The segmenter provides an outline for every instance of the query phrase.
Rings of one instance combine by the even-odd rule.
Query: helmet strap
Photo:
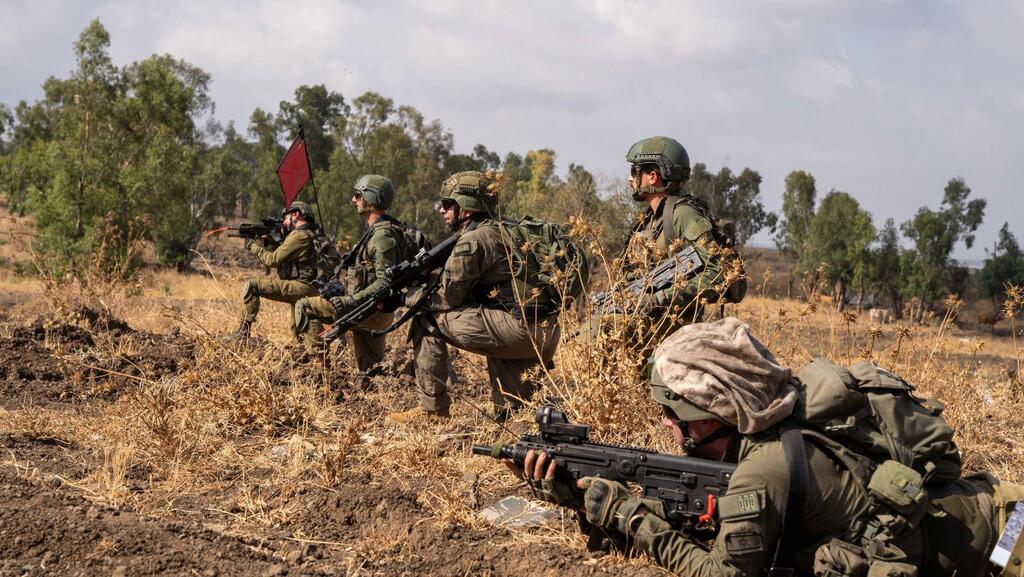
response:
[[[696,451],[705,446],[722,438],[726,437],[732,433],[732,428],[725,426],[718,429],[711,434],[699,441],[694,441],[691,437],[687,436],[683,445],[683,449],[687,454],[691,455]]]

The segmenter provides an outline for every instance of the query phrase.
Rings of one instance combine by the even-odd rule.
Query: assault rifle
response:
[[[273,245],[280,245],[283,241],[283,219],[276,217],[263,217],[261,223],[242,223],[235,227],[225,227],[229,232],[228,236],[232,237],[249,238],[258,240],[267,239],[267,242]]]
[[[644,275],[632,281],[621,290],[635,299],[644,293],[653,294],[671,287],[678,277],[691,278],[700,273],[704,268],[705,264],[692,244],[686,244],[683,248],[659,263]],[[614,297],[616,291],[601,291],[592,296],[592,301],[595,309],[604,313],[620,313],[624,312]]]
[[[561,481],[575,486],[576,481],[584,477],[599,477],[624,483],[633,483],[641,488],[643,498],[660,500],[664,505],[667,521],[677,529],[704,534],[718,531],[717,500],[726,490],[732,474],[736,467],[732,464],[702,459],[664,454],[645,449],[595,443],[588,440],[589,426],[569,422],[563,412],[549,406],[537,408],[536,421],[540,432],[524,434],[514,445],[474,445],[471,453],[510,460],[522,467],[528,450],[547,453],[558,465],[556,474]]]
[[[454,248],[460,235],[454,234],[429,250],[422,249],[411,259],[390,267],[386,272],[387,282],[373,293],[357,303],[354,308],[339,318],[322,333],[321,337],[327,342],[335,340],[342,332],[349,330],[379,311],[391,312],[397,308],[396,303],[403,290],[426,281],[430,272],[444,265]],[[398,327],[419,310],[438,284],[434,283],[429,290],[424,291],[419,301],[408,310],[401,318],[386,329],[379,331],[371,331],[373,335],[385,334]]]

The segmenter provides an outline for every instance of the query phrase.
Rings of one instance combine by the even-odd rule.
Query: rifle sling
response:
[[[380,336],[385,335],[395,330],[404,324],[414,315],[418,313],[422,310],[432,294],[436,292],[440,284],[441,275],[437,274],[423,293],[420,298],[413,306],[409,307],[400,317],[385,329],[368,331],[371,336]]]
[[[340,265],[341,270],[349,268],[353,265],[358,254],[367,243],[370,237],[374,227],[369,225],[356,244],[346,253],[342,257]]]
[[[809,468],[803,436],[798,427],[790,426],[782,431],[780,437],[789,471],[788,494],[785,508],[783,512],[779,536],[771,567],[768,571],[769,577],[782,577],[795,575],[795,553],[805,514],[807,493],[809,486]]]
[[[674,225],[673,219],[676,206],[680,200],[679,196],[669,195],[662,202],[666,203],[662,211],[661,222],[662,233],[665,238],[667,248],[678,238]]]

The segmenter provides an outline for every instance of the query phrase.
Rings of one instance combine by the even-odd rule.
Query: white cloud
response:
[[[853,193],[878,217],[908,218],[921,204],[937,205],[945,179],[960,174],[995,208],[1010,197],[1007,184],[1024,180],[1024,169],[1016,157],[1024,116],[1022,41],[1024,5],[1012,2],[979,3],[873,0],[776,0],[756,3],[729,1],[595,0],[505,2],[460,0],[364,2],[316,0],[282,3],[269,0],[158,2],[109,1],[72,3],[24,2],[5,7],[9,25],[0,30],[0,100],[39,97],[39,86],[48,75],[64,76],[73,64],[70,45],[92,17],[100,17],[111,33],[114,60],[123,63],[165,51],[211,72],[218,119],[235,119],[243,129],[254,107],[273,110],[301,84],[324,84],[350,98],[372,89],[439,119],[452,130],[462,151],[480,142],[501,153],[545,146],[557,150],[562,168],[575,161],[609,177],[622,174],[624,150],[635,140],[653,134],[672,134],[684,142],[695,160],[761,170],[767,203],[776,209],[784,175],[796,167],[814,172],[824,192],[833,186]],[[1024,230],[1024,216],[1008,211],[1012,226]]]

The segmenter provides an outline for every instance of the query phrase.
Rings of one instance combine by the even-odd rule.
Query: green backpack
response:
[[[893,460],[916,470],[927,484],[939,484],[954,481],[961,477],[961,455],[953,439],[954,430],[941,415],[943,407],[939,401],[915,396],[913,386],[897,375],[869,362],[861,362],[845,367],[819,357],[799,371],[796,382],[800,396],[793,416],[801,423],[876,463]]]
[[[582,294],[589,280],[589,263],[585,253],[569,235],[565,226],[536,219],[527,216],[517,221],[503,221],[501,225],[503,237],[509,241],[513,291],[518,302],[543,314],[553,314]]]

